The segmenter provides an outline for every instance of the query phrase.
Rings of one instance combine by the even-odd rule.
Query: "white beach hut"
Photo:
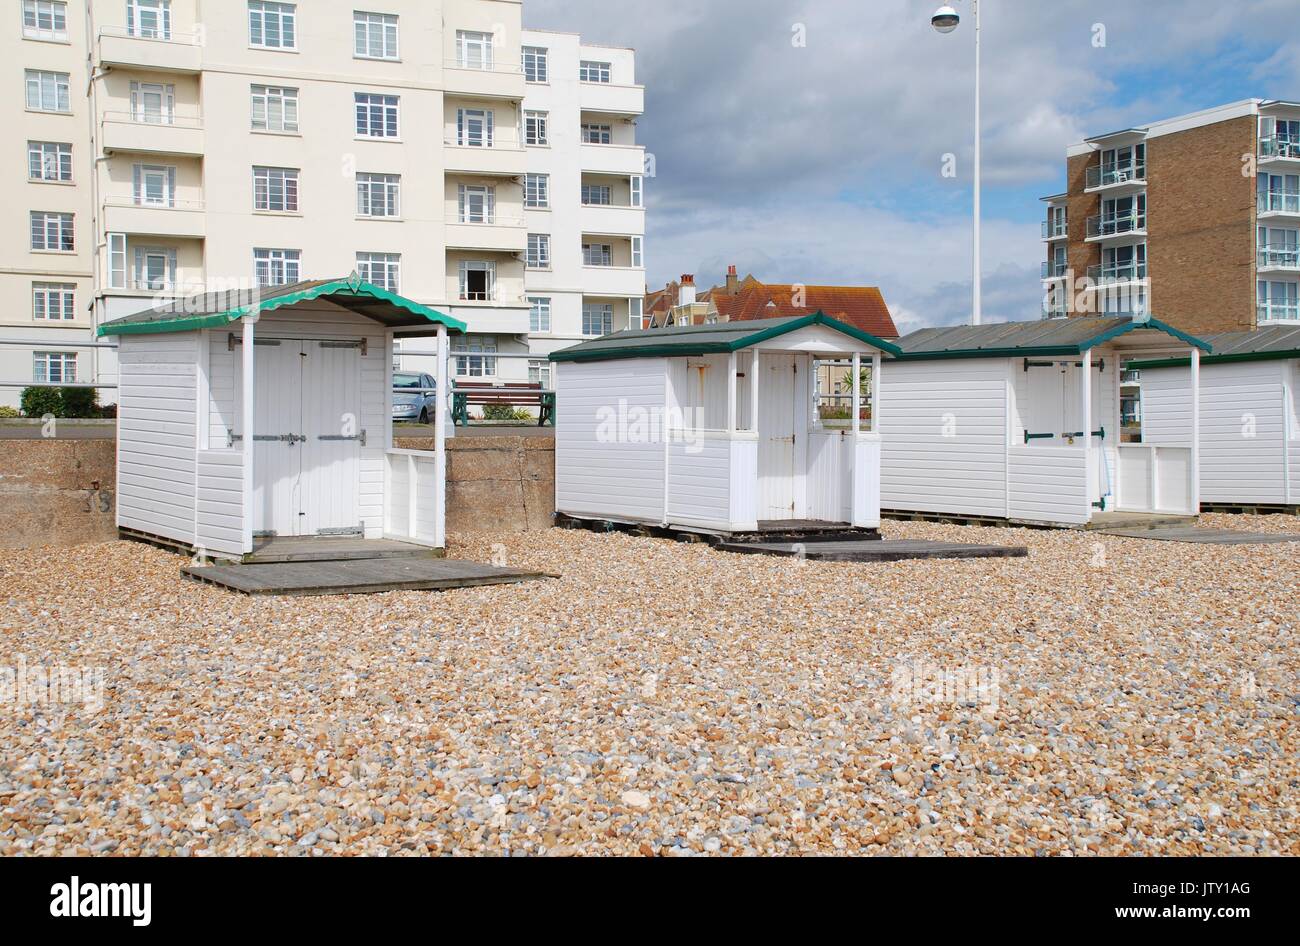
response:
[[[1258,508],[1284,510],[1300,507],[1300,414],[1297,407],[1297,393],[1300,389],[1300,326],[1277,325],[1249,331],[1206,336],[1215,353],[1202,359],[1200,392],[1201,508],[1220,509]],[[1132,364],[1139,372],[1142,441],[1161,444],[1186,437],[1187,413],[1176,408],[1188,380],[1184,360],[1156,360]]]
[[[1122,443],[1120,413],[1120,380],[1125,362],[1157,352],[1187,357],[1180,393],[1173,393],[1170,408],[1194,417],[1199,357],[1211,346],[1154,319],[1081,317],[1065,319],[924,329],[897,340],[903,354],[886,364],[882,401],[882,509],[892,512],[998,520],[1079,528],[1101,520],[1106,512],[1194,515],[1198,508],[1198,441],[1193,424],[1179,435],[1151,443]]]
[[[821,361],[847,362],[855,374],[869,362],[874,386],[880,386],[879,361],[898,352],[894,345],[819,313],[811,316],[625,331],[555,352],[558,405],[556,428],[556,512],[577,519],[640,524],[731,534],[803,524],[850,524],[861,529],[879,526],[880,434],[862,428],[859,386],[853,385],[851,417],[840,430],[824,427],[817,417],[814,365]]]
[[[343,535],[397,539],[438,548],[445,546],[445,410],[437,411],[436,450],[428,452],[393,450],[391,414],[394,338],[436,336],[440,365],[447,365],[448,331],[464,331],[464,323],[353,277],[201,296],[104,323],[97,334],[117,336],[120,366],[117,455],[117,523],[122,534],[165,541],[204,554],[238,557],[253,551],[256,537]],[[439,404],[448,404],[446,371],[438,372]]]

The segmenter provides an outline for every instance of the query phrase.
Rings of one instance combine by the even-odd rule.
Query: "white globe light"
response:
[[[932,25],[937,32],[945,34],[950,33],[956,29],[960,22],[960,17],[957,11],[950,5],[943,5],[932,16]]]

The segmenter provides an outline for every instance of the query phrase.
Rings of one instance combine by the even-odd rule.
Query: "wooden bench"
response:
[[[541,383],[535,382],[496,385],[486,382],[458,382],[453,386],[453,404],[452,415],[453,423],[458,426],[469,426],[469,406],[503,405],[508,406],[537,406],[539,415],[538,426],[554,425],[556,406],[556,395],[554,391],[543,389]]]

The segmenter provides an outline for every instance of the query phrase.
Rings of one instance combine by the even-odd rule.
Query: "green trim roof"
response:
[[[1201,358],[1201,364],[1216,364],[1252,361],[1300,359],[1300,326],[1278,325],[1248,331],[1224,333],[1206,336],[1205,340],[1213,346],[1213,354]],[[1187,367],[1191,359],[1158,359],[1131,363],[1129,367],[1139,369],[1156,369],[1170,367]]]
[[[621,331],[550,354],[551,362],[579,362],[637,358],[674,357],[735,352],[812,325],[822,325],[890,355],[899,354],[898,346],[820,312],[809,316],[736,321],[702,325],[667,326],[663,328]]]
[[[1141,321],[1123,317],[1073,317],[1073,318],[985,324],[977,326],[954,326],[923,329],[898,339],[897,344],[903,350],[898,360],[907,361],[964,358],[1077,355],[1131,332],[1146,330],[1158,331],[1207,352],[1212,350],[1208,343],[1155,319]]]
[[[322,298],[392,328],[419,328],[442,324],[452,331],[466,332],[464,322],[364,281],[354,274],[347,278],[306,281],[288,285],[199,295],[152,308],[102,324],[97,329],[97,336],[180,332],[224,326],[254,312],[263,313],[298,303]]]

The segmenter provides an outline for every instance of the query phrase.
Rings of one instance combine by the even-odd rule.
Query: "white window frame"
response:
[[[29,181],[47,183],[73,183],[72,145],[67,143],[28,140],[28,159]]]
[[[175,86],[171,84],[144,82],[133,80],[129,84],[132,121],[137,123],[171,125],[175,123]],[[152,113],[146,104],[148,96],[156,96],[158,100],[157,120],[150,118]]]
[[[584,83],[605,84],[610,84],[612,63],[592,60],[581,60],[579,70],[579,81]]]
[[[399,58],[399,17],[394,14],[379,13],[354,10],[353,16],[354,28],[354,58],[396,62]],[[374,52],[376,37],[379,53]]]
[[[495,224],[495,205],[496,196],[495,187],[490,185],[476,185],[458,184],[458,222],[468,224]]]
[[[400,139],[401,130],[400,121],[400,96],[383,93],[354,92],[355,132],[357,138],[395,141]],[[376,126],[375,118],[378,118],[379,134],[374,134],[373,130]]]
[[[70,212],[30,211],[30,244],[32,252],[53,253],[75,253],[75,215]],[[55,245],[50,247],[52,233]],[[37,240],[38,229],[41,238],[39,244]],[[68,244],[64,247],[65,237]]]
[[[108,264],[108,275],[110,288],[125,289],[127,285],[127,242],[125,233],[111,232],[107,234]]]
[[[456,64],[458,68],[485,71],[491,71],[494,67],[494,35],[489,32],[466,30],[456,30]]]
[[[613,331],[613,308],[612,303],[596,303],[582,302],[582,336],[597,337],[609,334]],[[590,331],[599,320],[599,331]]]
[[[60,0],[23,0],[23,34],[24,38],[42,41],[65,43],[69,41],[67,26],[67,3]],[[42,26],[42,18],[48,22],[48,26]]]
[[[33,379],[34,383],[55,384],[77,384],[77,353],[56,351],[33,351]],[[58,367],[58,376],[54,377],[50,369],[57,363]]]
[[[524,194],[524,203],[526,209],[550,209],[549,192],[550,174],[529,173],[525,175]]]
[[[593,243],[583,242],[582,247],[582,253],[583,265],[587,267],[608,267],[613,265],[613,249],[612,244],[604,243]]]
[[[356,255],[356,270],[363,280],[393,293],[399,293],[401,282],[401,253],[359,252]]]
[[[297,214],[301,212],[301,169],[263,166],[252,167],[253,181],[253,210],[260,213]]]
[[[395,219],[400,217],[401,209],[401,176],[395,174],[367,173],[356,174],[357,204],[357,216],[372,219]]]
[[[127,0],[127,35],[137,38],[167,41],[171,40],[171,0]],[[153,25],[146,27],[140,22],[143,16],[152,16],[155,20]]]
[[[552,330],[552,297],[530,297],[526,298],[530,305],[530,334],[549,334]]]
[[[131,286],[133,289],[152,292],[172,292],[176,287],[177,251],[173,248],[154,246],[134,246]],[[161,264],[161,275],[159,283],[155,284],[151,281],[150,264],[155,259]]]
[[[527,243],[526,268],[533,270],[545,270],[551,268],[551,255],[550,234],[540,233],[529,233]]]
[[[540,384],[543,390],[552,390],[552,368],[549,361],[545,359],[529,359],[528,364],[528,382]]]
[[[643,237],[633,235],[630,239],[630,255],[632,268],[644,268],[644,262]]]
[[[469,260],[461,260],[458,265],[459,275],[458,289],[460,301],[495,301],[497,292],[495,262],[491,261]],[[484,299],[471,298],[468,276],[470,272],[482,272],[485,276],[485,282]]]
[[[139,206],[174,208],[176,191],[176,168],[172,166],[136,163],[133,167],[133,202]],[[149,193],[149,182],[156,177],[160,184],[160,199],[151,199]]]
[[[629,178],[630,194],[630,206],[634,208],[642,208],[644,205],[644,178],[640,175],[634,175]]]
[[[629,300],[629,327],[638,330],[645,328],[644,321],[644,299],[641,297],[634,297]]]
[[[25,105],[28,110],[60,114],[71,114],[70,85],[70,74],[51,70],[25,69]]]
[[[495,377],[497,364],[497,343],[494,336],[459,336],[452,342],[452,349],[455,356],[455,372],[458,377]]]
[[[76,284],[72,283],[38,282],[32,282],[32,316],[34,321],[70,321],[75,320],[76,311],[75,304]]]
[[[613,206],[612,186],[605,184],[589,184],[585,183],[581,185],[580,199],[583,206]]]
[[[524,114],[525,144],[529,146],[548,147],[549,143],[548,131],[549,115],[548,111],[532,110],[526,110]]]
[[[296,4],[280,2],[273,0],[248,0],[249,47],[257,49],[284,51],[297,51]],[[273,22],[275,27],[275,42],[269,42],[270,34],[267,26]]]
[[[296,134],[300,133],[299,110],[299,89],[295,87],[273,86],[254,83],[250,87],[251,128],[256,132],[287,134]]]
[[[549,51],[548,47],[523,46],[521,50],[522,68],[526,83],[537,84],[549,84]]]
[[[457,108],[457,130],[456,145],[464,147],[494,147],[494,135],[495,113],[493,109],[475,109]],[[478,144],[473,143],[473,137],[470,133],[470,123],[476,121],[481,123],[481,131]]]
[[[612,144],[612,125],[603,123],[583,122],[581,126],[581,142],[585,144],[606,145]]]
[[[295,249],[257,247],[253,252],[255,277],[258,285],[264,287],[292,284],[301,281],[301,263],[302,251]],[[270,277],[277,275],[277,268],[280,279],[274,280]]]

